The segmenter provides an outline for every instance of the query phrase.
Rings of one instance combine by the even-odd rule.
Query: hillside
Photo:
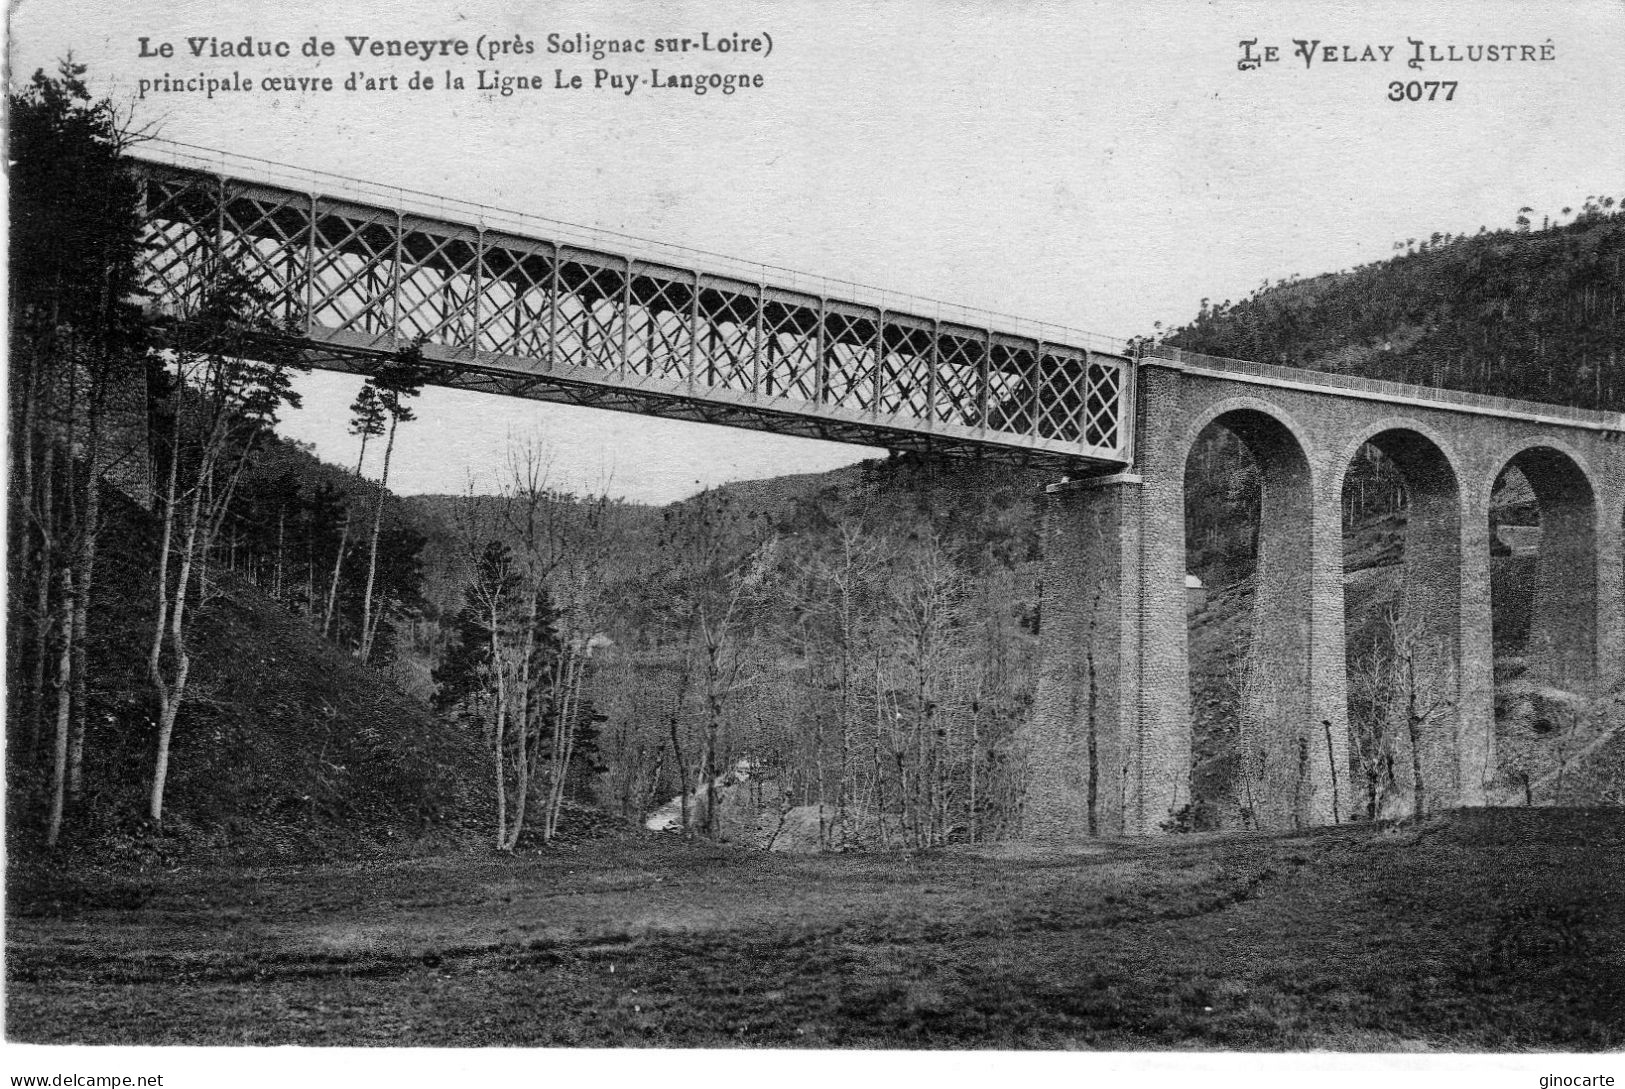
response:
[[[1213,355],[1517,398],[1615,410],[1625,407],[1625,218],[1610,199],[1590,198],[1572,221],[1542,229],[1496,230],[1461,236],[1434,234],[1394,258],[1346,271],[1264,285],[1241,301],[1203,302],[1199,315],[1161,338],[1172,347]]]
[[[423,705],[318,636],[309,622],[237,575],[218,571],[193,635],[196,684],[175,728],[164,840],[153,840],[142,814],[153,754],[152,693],[145,671],[145,648],[150,642],[155,525],[149,513],[108,491],[101,582],[93,602],[84,807],[71,813],[65,842],[74,850],[166,858],[178,851],[203,849],[245,859],[347,852],[432,831],[461,837],[484,821],[489,802],[481,793],[489,762],[476,737],[448,732]],[[14,734],[8,743],[8,851],[13,862],[30,858],[38,848],[37,814],[44,802],[44,739]]]

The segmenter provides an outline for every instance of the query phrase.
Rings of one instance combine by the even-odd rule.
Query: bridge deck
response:
[[[1523,420],[1544,425],[1610,432],[1625,432],[1625,412],[1595,410],[1367,378],[1360,376],[1280,366],[1206,355],[1158,345],[1139,357],[1140,365],[1162,367],[1190,374],[1219,378],[1231,382],[1315,392],[1335,396],[1441,410],[1463,414]]]
[[[173,151],[142,160],[148,242],[145,286],[161,306],[182,309],[197,290],[200,270],[222,252],[234,256],[266,288],[268,316],[289,326],[319,367],[365,371],[368,360],[422,337],[439,384],[869,445],[975,455],[1069,471],[1122,467],[1132,451],[1130,361],[1124,353],[1092,349],[1085,335],[1030,336],[1014,321],[977,323],[969,311],[912,310],[755,276],[704,270],[675,256],[581,244],[541,221],[509,222],[493,211],[459,204],[429,210],[402,191],[338,183],[322,175],[272,180]]]

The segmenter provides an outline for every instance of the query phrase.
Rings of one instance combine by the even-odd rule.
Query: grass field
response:
[[[1332,1049],[1347,1050],[1613,1050],[1625,1044],[1625,812],[1564,810],[1466,811],[1407,828],[1348,827],[1286,837],[1216,834],[1062,847],[1007,846],[922,853],[783,857],[658,837],[612,837],[510,858],[468,852],[280,867],[197,866],[146,874],[81,871],[74,877],[13,873],[7,907],[7,1035],[13,1042],[138,1044],[479,1045]]]

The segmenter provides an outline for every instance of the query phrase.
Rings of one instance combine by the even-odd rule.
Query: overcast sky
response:
[[[395,74],[491,71],[542,76],[662,70],[760,71],[766,87],[729,96],[671,91],[428,92],[148,96],[136,114],[168,138],[430,191],[1124,337],[1190,319],[1203,298],[1239,298],[1266,279],[1333,270],[1388,256],[1395,239],[1508,225],[1523,204],[1550,214],[1591,194],[1625,192],[1625,6],[1619,3],[1335,5],[1155,4],[666,4],[435,2],[211,5],[170,1],[25,0],[13,10],[13,79],[71,49],[90,65],[95,88],[129,97],[143,77]],[[509,434],[537,435],[553,447],[559,481],[584,488],[610,477],[615,493],[661,502],[721,480],[827,468],[871,451],[441,390],[427,393],[397,452],[392,481],[402,492],[461,491],[471,472],[488,488]],[[585,61],[546,53],[547,34],[649,39],[701,33],[771,34],[771,57]],[[350,56],[344,36],[435,38],[515,37],[536,43],[531,57],[420,63]],[[341,464],[355,455],[343,421],[355,380],[319,373],[302,382],[308,406],[288,419],[287,431]],[[337,43],[336,57],[280,61],[191,58],[186,37],[301,42],[312,35]],[[1412,38],[1435,46],[1550,45],[1552,61],[1407,65]],[[1453,102],[1388,102],[1390,80],[1456,80]],[[1257,71],[1237,71],[1242,38],[1280,47],[1280,60]],[[1388,63],[1325,59],[1328,44],[1342,57],[1393,46]],[[139,58],[139,37],[175,44],[174,58]],[[1292,39],[1322,43],[1307,68]]]

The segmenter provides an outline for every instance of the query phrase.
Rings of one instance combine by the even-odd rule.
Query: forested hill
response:
[[[1511,397],[1617,410],[1625,406],[1625,266],[1625,217],[1612,198],[1589,198],[1573,220],[1532,230],[1522,209],[1518,228],[1458,236],[1435,233],[1428,239],[1395,243],[1405,251],[1392,258],[1346,271],[1264,285],[1239,302],[1204,303],[1197,318],[1162,338],[1164,344],[1199,353]]]

